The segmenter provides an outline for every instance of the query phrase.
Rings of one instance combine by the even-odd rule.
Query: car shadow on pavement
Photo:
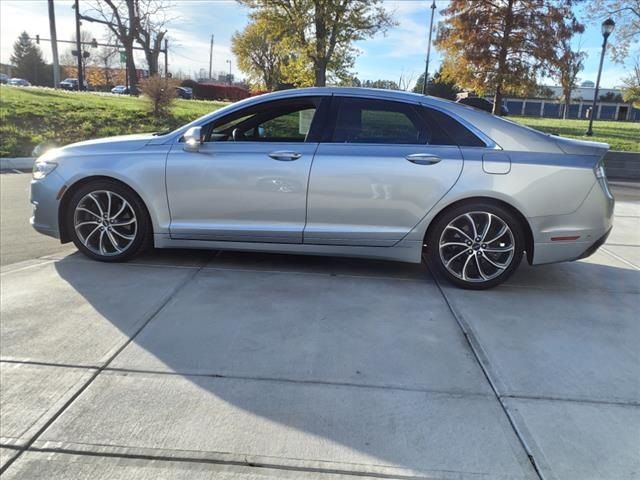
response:
[[[124,333],[127,344],[81,397],[82,408],[71,410],[55,423],[50,441],[67,431],[79,431],[79,421],[94,425],[87,437],[65,440],[96,444],[172,450],[220,452],[277,457],[336,462],[342,465],[383,465],[420,472],[467,468],[476,471],[510,471],[517,478],[513,465],[523,466],[516,440],[426,266],[364,260],[230,252],[189,252],[155,251],[130,265],[101,264],[73,255],[55,262],[55,272],[101,316]],[[521,288],[529,298],[542,300],[549,289],[581,291],[591,289],[638,292],[639,271],[614,266],[582,262],[531,268],[526,265],[507,285],[482,294],[500,295],[502,289]],[[159,294],[144,324],[126,317],[117,284],[127,277],[132,284],[131,297]],[[160,282],[164,276],[177,287],[169,294],[154,290],[144,283],[151,277]],[[472,455],[467,464],[446,447],[451,441]],[[184,277],[175,277],[176,266],[185,270]],[[512,451],[507,463],[500,457]]]

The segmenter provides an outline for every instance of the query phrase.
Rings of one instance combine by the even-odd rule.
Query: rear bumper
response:
[[[533,218],[529,219],[534,237],[534,252],[532,264],[534,265],[576,260],[593,254],[606,240],[612,228],[615,201],[609,191],[602,186],[596,181],[591,190],[580,207],[573,213],[566,215]]]
[[[588,248],[576,259],[581,259],[586,258],[590,256],[596,252],[606,241],[610,234],[613,227],[611,227],[608,231]]]

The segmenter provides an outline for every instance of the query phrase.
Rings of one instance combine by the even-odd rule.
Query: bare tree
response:
[[[134,55],[134,43],[136,40],[135,4],[135,0],[94,0],[90,5],[89,9],[85,11],[80,15],[83,20],[100,23],[107,26],[117,39],[121,43],[126,55],[126,64],[128,72],[128,83],[132,92],[136,93],[137,76]]]
[[[83,56],[84,51],[91,53],[89,44],[92,40],[92,36],[90,32],[85,30],[80,30],[80,40],[82,43],[82,51],[78,53],[81,55],[83,72],[91,59]],[[77,66],[77,57],[72,52],[76,47],[76,34],[74,33],[70,40],[75,43],[61,55],[61,65]]]
[[[167,11],[172,7],[171,3],[165,0],[133,0],[135,13],[134,20],[135,25],[133,29],[137,40],[143,49],[148,66],[150,76],[156,75],[159,71],[158,59],[167,32],[166,25],[171,20],[167,15]]]
[[[398,84],[399,89],[405,91],[409,91],[413,82],[413,81],[415,74],[414,72],[406,73],[403,71],[400,75],[399,79]]]
[[[117,64],[118,56],[118,48],[111,46],[102,46],[92,54],[92,64],[101,68],[102,68],[104,77],[104,85],[107,86],[114,84],[114,81],[112,69]],[[107,45],[113,45],[117,41],[112,33],[106,37],[104,41]]]
[[[567,119],[570,107],[572,90],[576,87],[578,79],[578,75],[584,66],[585,52],[581,51],[580,47],[574,51],[571,46],[570,38],[565,38],[559,40],[555,55],[551,62],[551,76],[559,82],[562,88],[563,94],[562,96],[564,105],[563,112],[563,119]]]

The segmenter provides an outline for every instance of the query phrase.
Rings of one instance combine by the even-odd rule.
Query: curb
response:
[[[35,157],[18,157],[16,158],[0,158],[0,170],[32,170]]]

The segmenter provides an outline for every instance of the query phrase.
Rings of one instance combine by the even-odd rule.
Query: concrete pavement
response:
[[[616,229],[604,249],[585,261],[531,268],[524,265],[508,284],[487,292],[462,291],[437,282],[424,267],[377,261],[242,253],[156,251],[130,264],[105,265],[62,251],[5,266],[1,277],[0,354],[0,457],[7,479],[54,478],[221,478],[225,479],[326,478],[538,479],[640,479],[640,275],[637,258],[640,247],[640,193],[633,187],[617,188]]]

